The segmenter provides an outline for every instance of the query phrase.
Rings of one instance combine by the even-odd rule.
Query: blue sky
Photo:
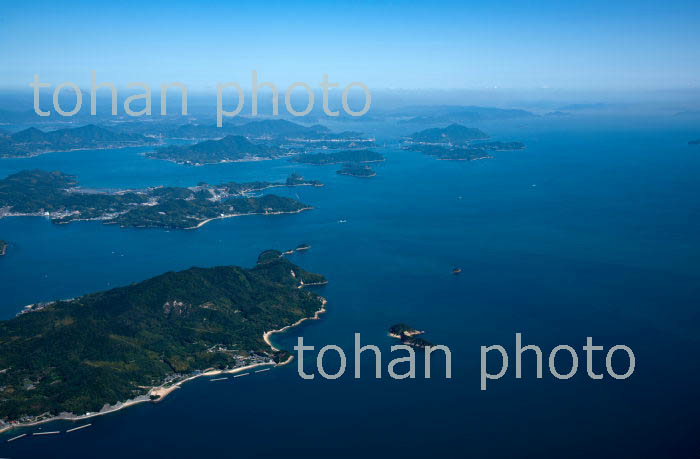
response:
[[[329,1],[297,2],[242,1],[160,2],[42,2],[4,1],[0,18],[0,87],[26,87],[35,73],[54,85],[66,80],[89,85],[90,70],[96,70],[99,79],[123,85],[136,80],[155,85],[170,81],[181,81],[193,88],[214,88],[217,82],[236,81],[249,87],[251,69],[259,71],[261,78],[283,86],[302,80],[316,87],[325,72],[342,85],[359,80],[374,88],[514,88],[615,89],[699,88],[700,80],[700,1],[590,1],[413,2]]]

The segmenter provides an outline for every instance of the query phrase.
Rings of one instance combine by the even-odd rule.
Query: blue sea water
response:
[[[382,148],[389,160],[376,166],[377,176],[368,180],[336,175],[337,166],[303,166],[283,160],[191,167],[143,158],[141,149],[65,152],[24,159],[0,159],[0,177],[30,167],[75,173],[84,186],[118,188],[257,180],[281,180],[294,170],[327,186],[276,190],[315,206],[313,211],[292,215],[244,217],[215,221],[195,231],[124,229],[88,221],[57,226],[42,218],[0,219],[0,237],[10,242],[8,255],[0,259],[0,317],[10,318],[26,304],[81,295],[192,266],[252,265],[262,249],[286,249],[308,241],[313,249],[292,256],[292,260],[309,270],[325,274],[331,282],[317,291],[329,299],[328,313],[274,338],[277,345],[291,350],[298,336],[317,348],[331,343],[343,347],[348,355],[348,370],[339,380],[301,380],[295,364],[242,378],[213,382],[200,377],[157,404],[144,404],[91,420],[92,427],[73,433],[3,442],[20,431],[1,436],[0,456],[16,458],[229,457],[601,457],[697,457],[700,452],[698,413],[700,258],[700,150],[686,144],[698,131],[674,121],[631,119],[532,121],[487,126],[500,139],[525,141],[526,151],[496,153],[494,159],[472,162],[441,161],[390,146]],[[452,349],[452,379],[443,378],[439,358],[434,362],[432,379],[424,379],[420,358],[416,380],[392,381],[385,372],[394,341],[386,335],[389,325],[402,321],[428,331],[426,338]],[[513,356],[516,332],[545,351],[545,378],[535,378],[534,359],[525,353],[523,379],[515,379],[513,366],[504,377],[480,391],[480,345],[502,344]],[[588,335],[605,348],[624,343],[635,351],[637,368],[629,380],[591,380],[586,376],[583,346]],[[546,354],[559,343],[578,349],[579,371],[571,380],[556,380],[547,372]],[[362,362],[362,379],[354,379],[353,333],[360,332],[363,344],[378,344],[384,355],[384,379],[373,379],[374,362],[368,355]],[[53,423],[23,432],[63,430],[76,426],[70,423]],[[597,352],[594,370],[604,372],[604,353]],[[329,352],[326,366],[331,373],[338,365]],[[615,358],[614,365],[623,372],[627,361]],[[307,356],[307,372],[312,372],[314,352]],[[376,134],[396,139],[388,127]],[[464,269],[460,276],[451,275],[455,265]]]

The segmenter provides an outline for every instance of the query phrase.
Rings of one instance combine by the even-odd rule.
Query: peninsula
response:
[[[145,281],[72,299],[31,306],[14,318],[0,322],[0,432],[13,427],[31,425],[58,419],[77,419],[105,413],[140,402],[158,400],[189,379],[225,372],[235,372],[252,366],[280,364],[290,360],[291,354],[270,346],[267,342],[269,333],[314,317],[325,310],[326,299],[301,287],[325,282],[324,276],[308,272],[281,256],[270,256],[274,251],[269,251],[256,266],[248,269],[234,266],[194,268],[179,272],[169,272]]]
[[[11,216],[46,216],[56,223],[67,223],[79,220],[97,220],[107,224],[118,224],[123,227],[149,227],[183,229],[199,228],[211,220],[244,215],[268,215],[299,212],[310,209],[310,206],[293,199],[270,194],[259,196],[248,196],[252,193],[275,187],[322,186],[322,182],[306,180],[298,174],[293,174],[284,182],[260,182],[242,183],[230,182],[218,185],[202,183],[193,187],[156,187],[143,190],[104,191],[80,189],[76,177],[56,171],[30,170],[16,173],[0,180],[0,218]]]

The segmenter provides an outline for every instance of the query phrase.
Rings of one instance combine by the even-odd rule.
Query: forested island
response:
[[[526,146],[521,142],[505,142],[501,141],[481,142],[476,141],[490,137],[478,129],[468,128],[457,124],[453,124],[443,129],[437,128],[424,130],[413,134],[403,143],[403,149],[420,152],[427,155],[433,156],[441,160],[475,160],[491,158],[489,152],[521,150]]]
[[[481,140],[488,139],[489,135],[478,129],[474,128],[469,128],[459,124],[454,123],[444,128],[433,128],[427,129],[414,133],[409,137],[410,141],[417,143],[438,144],[447,143],[453,145],[464,145],[476,140]]]
[[[376,176],[376,172],[368,165],[357,163],[346,163],[341,169],[337,171],[338,174],[351,176],[363,178],[368,178]]]
[[[386,159],[383,155],[372,150],[344,150],[342,151],[327,153],[307,153],[298,155],[293,158],[293,161],[300,163],[319,165],[339,164],[348,163],[362,163],[381,162]]]
[[[123,227],[150,227],[184,229],[197,228],[214,219],[253,214],[265,215],[300,212],[312,208],[296,200],[271,194],[254,197],[247,194],[275,187],[308,186],[323,186],[319,181],[309,181],[294,173],[284,182],[260,182],[242,183],[230,182],[218,185],[201,183],[193,187],[156,187],[143,190],[105,191],[80,189],[76,177],[58,171],[50,172],[39,170],[17,172],[0,181],[0,218],[8,216],[46,216],[56,223],[67,223],[79,220],[98,220],[108,224],[118,224]]]
[[[79,149],[93,149],[120,148],[130,146],[154,145],[160,141],[137,134],[120,133],[94,125],[87,125],[82,127],[61,129],[53,131],[45,132],[35,128],[29,128],[13,134],[0,134],[0,157],[28,157],[50,152],[74,150]]]
[[[308,127],[284,120],[261,120],[238,125],[220,127],[194,124],[181,126],[168,134],[173,138],[200,139],[204,138],[209,139],[192,145],[182,146],[172,145],[159,148],[146,154],[151,158],[173,161],[181,164],[200,165],[217,163],[273,159],[305,152],[314,149],[366,148],[374,145],[374,139],[364,139],[360,133],[348,131],[333,134],[327,127],[316,125]]]
[[[182,164],[199,165],[218,163],[242,161],[250,161],[279,158],[289,153],[276,146],[250,142],[246,137],[238,135],[229,135],[219,140],[209,140],[192,145],[184,146],[171,145],[159,148],[146,154],[151,158],[167,160]]]
[[[433,345],[430,342],[417,336],[426,333],[423,331],[418,330],[403,323],[399,323],[390,327],[389,332],[390,336],[401,340],[402,344],[408,345],[413,347],[424,348]]]
[[[172,138],[197,139],[209,138],[218,139],[230,135],[244,136],[250,139],[275,139],[284,140],[296,138],[325,138],[333,136],[328,128],[320,125],[307,126],[281,119],[252,121],[244,124],[229,124],[219,127],[213,124],[190,124],[182,125],[167,134]]]
[[[192,139],[219,139],[229,135],[243,136],[250,140],[263,141],[273,141],[286,143],[293,142],[310,143],[317,147],[323,147],[332,148],[341,145],[363,144],[367,146],[374,143],[374,139],[365,139],[360,132],[346,131],[334,133],[328,128],[319,124],[307,126],[281,119],[253,121],[237,125],[225,125],[219,128],[215,125],[197,124],[189,124],[180,126],[164,134],[171,138]]]
[[[194,268],[179,272],[169,272],[145,281],[72,299],[29,306],[16,317],[0,323],[0,430],[58,418],[68,419],[112,410],[138,402],[158,399],[187,379],[220,371],[234,371],[250,365],[275,364],[290,358],[289,352],[272,349],[263,337],[268,332],[295,324],[306,318],[317,317],[325,308],[325,299],[301,286],[325,283],[324,276],[305,271],[274,251],[267,251],[255,267],[249,269],[233,266]]]

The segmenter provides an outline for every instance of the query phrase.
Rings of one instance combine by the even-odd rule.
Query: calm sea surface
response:
[[[118,228],[89,221],[57,226],[42,218],[0,219],[0,238],[11,242],[7,256],[0,258],[0,318],[10,318],[26,304],[76,296],[141,280],[171,270],[222,265],[252,266],[258,253],[267,248],[286,249],[307,241],[313,248],[291,258],[302,267],[326,275],[331,283],[317,291],[329,299],[328,314],[274,338],[277,344],[290,350],[299,335],[316,347],[338,344],[348,353],[348,371],[337,381],[300,379],[295,364],[242,378],[211,382],[204,378],[189,383],[159,404],[144,404],[92,420],[91,428],[58,436],[28,437],[9,444],[3,441],[22,432],[15,431],[0,437],[0,456],[16,458],[337,457],[698,457],[700,350],[700,149],[686,145],[699,131],[655,119],[512,123],[484,128],[501,140],[524,140],[528,150],[496,153],[494,159],[474,162],[441,161],[388,146],[382,149],[388,161],[375,167],[378,175],[369,180],[336,175],[337,166],[305,166],[284,160],[191,167],[143,158],[143,148],[59,153],[28,159],[0,159],[0,177],[29,167],[75,173],[84,187],[131,188],[159,185],[191,186],[201,182],[282,180],[293,171],[324,182],[327,186],[272,190],[314,205],[314,210],[294,215],[244,217],[215,221],[196,231]],[[581,361],[575,378],[558,382],[546,370],[544,379],[535,379],[534,359],[525,353],[523,379],[515,379],[514,368],[481,392],[479,376],[480,345],[503,344],[513,355],[515,332],[523,333],[525,344],[539,344],[546,353],[560,343],[576,347]],[[387,336],[387,328],[398,321],[429,331],[425,338],[452,348],[453,378],[445,380],[436,359],[431,380],[424,380],[422,363],[416,380],[393,381],[385,373],[393,340]],[[627,344],[635,351],[637,367],[631,379],[593,381],[586,376],[583,346],[588,335],[599,345]],[[363,344],[377,344],[384,352],[384,380],[373,379],[373,359],[365,355],[362,379],[353,379],[353,333],[361,332]],[[24,432],[64,430],[80,424],[54,423]],[[604,353],[596,352],[595,371],[604,372]],[[333,372],[339,363],[328,353],[327,371]],[[314,353],[308,353],[307,372],[312,372]],[[392,130],[376,132],[391,142]],[[457,265],[464,270],[458,277],[450,273]],[[613,360],[624,371],[625,359]],[[562,372],[569,368],[562,354]]]

